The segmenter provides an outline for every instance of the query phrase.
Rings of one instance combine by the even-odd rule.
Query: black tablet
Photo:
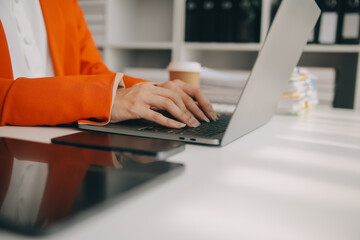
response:
[[[132,197],[141,197],[141,192],[151,189],[154,185],[167,181],[168,177],[181,172],[183,165],[164,161],[149,161],[143,162],[127,158],[118,153],[56,144],[45,144],[7,138],[0,138],[0,228],[14,231],[18,233],[33,235],[40,235],[62,229],[65,226],[69,226],[86,217],[97,212],[105,207],[111,206]]]
[[[87,131],[77,133],[55,138],[51,139],[52,143],[71,145],[75,146],[92,148],[104,150],[120,152],[120,153],[128,155],[138,155],[150,157],[159,159],[164,160],[171,156],[184,150],[185,148],[185,143],[177,141],[165,140],[140,137],[108,133]]]

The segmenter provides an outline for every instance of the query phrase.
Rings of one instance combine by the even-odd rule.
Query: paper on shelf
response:
[[[216,70],[204,67],[201,73],[201,84],[203,85],[218,86],[232,88],[243,88],[249,75],[249,71],[240,71]],[[131,76],[145,79],[149,80],[154,81],[164,82],[168,80],[168,73],[165,68],[144,68],[128,67],[124,69],[124,73]]]
[[[212,68],[203,67],[201,74],[201,85],[208,85],[225,87],[232,88],[242,88],[244,87],[249,76],[249,71],[220,70],[210,69]]]
[[[249,75],[249,71],[220,70],[216,70],[208,68],[203,68],[201,75],[201,83],[200,87],[204,93],[209,99],[211,102],[222,103],[234,104],[237,102],[243,88],[246,82]],[[135,68],[129,67],[124,69],[124,73],[134,77],[146,79],[151,81],[164,82],[168,80],[168,73],[166,69],[158,68]]]
[[[145,79],[151,81],[161,82],[162,83],[168,81],[169,77],[168,78],[168,73],[164,67],[164,69],[160,68],[142,68],[128,67],[123,70],[125,74],[133,77]]]

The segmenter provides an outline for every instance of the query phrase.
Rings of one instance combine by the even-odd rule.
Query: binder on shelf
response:
[[[201,28],[200,35],[200,40],[203,42],[212,42],[216,41],[216,36],[217,16],[217,12],[218,14],[217,7],[217,0],[202,0],[201,7],[201,19],[200,30]]]
[[[341,30],[340,43],[345,44],[357,44],[359,43],[360,21],[360,0],[345,0],[342,7],[341,21],[340,19],[341,26]]]
[[[202,0],[186,0],[186,5],[185,36],[185,41],[193,42],[194,41],[200,41],[200,18],[201,4]]]
[[[260,36],[261,14],[261,0],[235,0],[236,21],[235,26],[235,42],[260,42]]]
[[[220,0],[218,7],[218,18],[217,35],[216,33],[219,42],[232,42],[234,41],[235,19],[235,13],[234,6],[235,0]]]
[[[320,18],[319,31],[318,42],[321,44],[334,44],[339,42],[339,21],[340,17],[339,16],[341,12],[341,2],[343,1],[337,0],[320,0],[320,7],[322,11],[321,17]]]

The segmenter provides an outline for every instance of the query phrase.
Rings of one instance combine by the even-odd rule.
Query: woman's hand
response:
[[[200,90],[189,85],[180,80],[174,80],[161,84],[157,84],[153,82],[141,83],[137,84],[130,88],[123,89],[125,88],[118,89],[111,114],[111,122],[117,122],[132,119],[139,119],[141,118],[152,121],[164,126],[172,128],[181,128],[187,125],[191,127],[196,127],[200,125],[200,123],[197,119],[204,121],[209,122],[209,118],[215,121],[218,119],[218,115],[214,110],[211,104],[205,96]],[[176,120],[167,117],[155,110],[164,110],[171,114]]]

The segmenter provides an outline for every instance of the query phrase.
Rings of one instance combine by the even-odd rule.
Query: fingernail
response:
[[[211,118],[213,121],[217,121],[218,119],[218,115],[214,112],[212,113],[211,114]]]
[[[211,121],[205,116],[203,120],[208,123]]]
[[[183,128],[187,125],[184,123],[179,123],[177,124],[178,128]]]
[[[217,113],[216,114],[216,118],[218,121],[221,115]]]
[[[194,128],[196,128],[200,126],[201,125],[199,121],[196,122],[196,123],[191,126]]]
[[[191,126],[191,127],[195,128],[199,126],[200,126],[200,122],[196,119],[194,117],[192,118],[191,118],[189,122],[190,122]]]

